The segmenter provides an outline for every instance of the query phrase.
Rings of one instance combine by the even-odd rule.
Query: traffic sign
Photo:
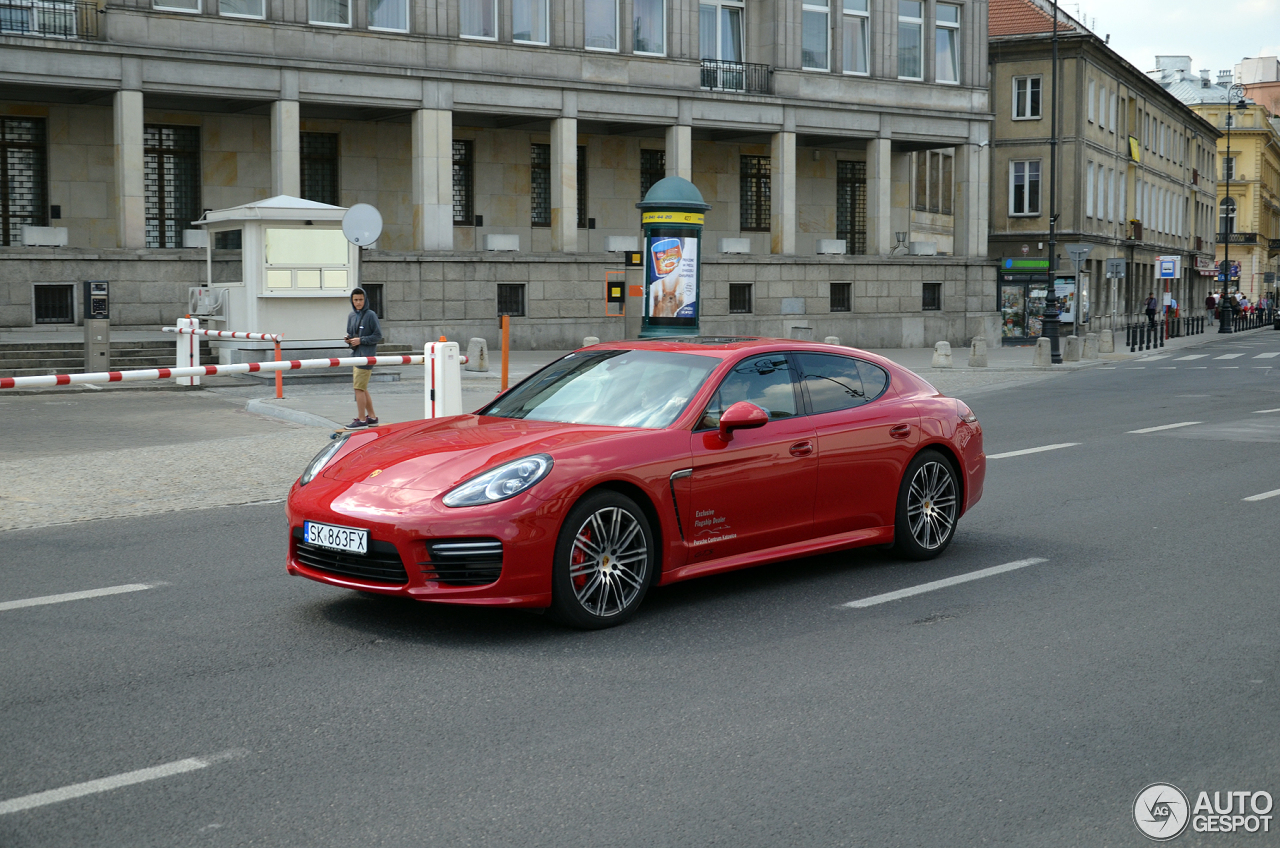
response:
[[[1126,279],[1126,261],[1122,258],[1112,258],[1106,260],[1106,277],[1116,279]]]

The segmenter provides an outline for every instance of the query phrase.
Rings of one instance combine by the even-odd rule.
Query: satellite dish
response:
[[[382,232],[383,222],[382,216],[374,206],[363,203],[358,203],[350,207],[344,215],[342,222],[342,230],[348,241],[358,246],[365,247],[375,242]]]

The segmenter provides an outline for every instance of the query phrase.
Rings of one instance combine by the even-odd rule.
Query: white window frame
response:
[[[1091,218],[1094,217],[1094,172],[1095,166],[1093,161],[1088,161],[1086,173],[1086,216]]]
[[[202,0],[195,0],[196,9],[166,5],[160,0],[154,0],[153,4],[153,8],[157,10],[163,11],[197,15],[202,14]]]
[[[744,62],[746,57],[746,47],[745,40],[747,21],[745,0],[708,0],[699,4],[699,15],[704,5],[715,9],[715,31],[714,35],[715,57],[702,57],[709,61]],[[723,56],[723,22],[725,8],[737,10],[741,24],[739,28],[740,41],[736,46],[740,55],[740,59],[729,59]],[[698,51],[701,57],[701,44]]]
[[[513,14],[513,43],[524,45],[545,46],[549,46],[550,30],[550,8],[551,0],[513,0],[512,10]],[[546,34],[546,39],[541,41],[520,39],[515,37],[514,32],[515,10],[515,2],[541,2],[543,6],[543,27]],[[664,11],[665,9],[665,0],[664,1]]]
[[[352,28],[353,7],[353,3],[348,0],[347,11],[347,19],[346,23],[339,23],[316,20],[312,19],[312,4],[315,0],[307,0],[308,24],[314,26],[318,26],[347,29]]]
[[[596,52],[616,53],[620,53],[620,25],[621,5],[620,0],[613,0],[614,18],[614,31],[613,36],[614,48],[592,46],[585,44],[585,40],[587,36],[586,29],[587,8],[584,4],[584,50]]]
[[[642,51],[635,47],[636,32],[633,22],[633,27],[632,50],[635,55],[665,57],[667,53],[668,4],[667,0],[660,0],[661,16],[662,50],[658,52]],[[636,6],[634,0],[632,6],[634,19],[635,10]],[[548,9],[550,4],[548,0]]]
[[[1115,206],[1116,192],[1115,171],[1112,167],[1107,170],[1107,218],[1108,222],[1114,222],[1115,218]]]
[[[802,70],[810,71],[829,72],[831,63],[831,33],[830,0],[802,0],[801,19],[801,48]],[[824,53],[827,63],[823,66],[812,66],[804,64],[804,17],[809,14],[822,15],[824,22],[823,30],[824,36]]]
[[[897,23],[897,36],[895,45],[899,58],[897,79],[909,81],[924,81],[924,26],[926,7],[926,0],[910,0],[910,2],[917,2],[920,7],[920,17],[916,18],[902,15],[899,8],[899,13],[896,17]],[[904,24],[916,27],[919,34],[919,76],[907,76],[902,74],[902,51],[900,35]],[[894,0],[894,2],[901,2],[901,0]]]
[[[1089,79],[1087,93],[1087,118],[1090,123],[1095,122],[1095,82]]]
[[[1105,214],[1105,170],[1101,162],[1097,163],[1096,182],[1096,213],[1095,218],[1100,224]]]
[[[1110,104],[1110,110],[1109,127],[1111,132],[1114,133],[1117,131],[1117,104],[1118,96],[1117,92],[1109,90]]]
[[[870,70],[870,35],[871,31],[870,12],[870,0],[863,0],[866,10],[850,9],[847,0],[842,0],[842,73],[850,75],[869,76]],[[866,70],[859,71],[850,69],[847,55],[843,51],[846,42],[859,31],[861,35],[863,56],[866,60],[867,66]]]
[[[459,37],[462,39],[484,41],[497,41],[499,28],[497,0],[462,0],[462,2],[487,2],[491,3],[493,15],[494,34],[492,36],[468,34],[461,32],[461,24],[462,18],[461,9],[459,9],[459,20],[460,28]]]
[[[255,15],[226,12],[222,11],[221,0],[218,1],[218,15],[222,17],[253,20],[264,20],[266,16],[266,6],[267,0],[259,0],[263,9],[262,14]]]
[[[1099,83],[1098,90],[1098,105],[1097,124],[1100,130],[1105,128],[1106,120],[1106,111],[1107,91],[1106,87]]]
[[[934,45],[934,75],[937,84],[960,85],[961,61],[960,55],[961,45],[960,35],[961,31],[962,10],[961,6],[950,3],[936,3],[934,9],[935,30]],[[952,36],[952,54],[955,65],[955,80],[942,79],[938,71],[940,64],[937,46],[937,33],[939,29],[951,32]],[[956,9],[956,23],[940,21],[937,16],[937,10],[943,6]]]
[[[368,27],[369,31],[406,33],[410,31],[412,9],[409,0],[397,0],[404,5],[404,15],[405,25],[403,28],[376,26],[372,24],[372,9],[367,7],[367,12],[369,23]],[[265,6],[266,0],[263,0]]]
[[[1043,79],[1042,75],[1027,75],[1012,77],[1013,95],[1013,104],[1012,121],[1040,120],[1043,118],[1043,106],[1044,98]],[[1040,112],[1031,115],[1031,84],[1033,80],[1039,82],[1040,95],[1039,104]],[[1025,97],[1019,94],[1019,81],[1025,82]],[[1025,106],[1026,114],[1021,116],[1018,114],[1020,106]]]
[[[1010,217],[1039,217],[1042,213],[1043,204],[1042,191],[1043,178],[1042,167],[1042,160],[1037,159],[1029,160],[1010,160],[1009,167],[1008,209]],[[1025,188],[1024,197],[1029,203],[1030,195],[1030,173],[1032,164],[1036,165],[1037,198],[1038,202],[1035,209],[1021,212],[1015,211],[1014,202],[1014,193],[1016,172],[1019,165],[1024,166]]]

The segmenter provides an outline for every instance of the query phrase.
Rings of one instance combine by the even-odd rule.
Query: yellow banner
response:
[[[650,211],[642,213],[642,225],[655,224],[683,224],[704,225],[704,213],[680,212],[671,211],[667,212],[658,212]]]
[[[1130,135],[1129,140],[1130,151],[1132,160],[1136,162],[1140,162],[1140,147],[1138,139]]]

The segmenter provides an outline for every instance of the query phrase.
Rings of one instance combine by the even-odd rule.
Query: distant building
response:
[[[1089,290],[1093,317],[1136,314],[1150,292],[1167,292],[1184,308],[1201,304],[1210,285],[1216,205],[1213,158],[1218,130],[1138,69],[1131,65],[1077,20],[1059,12],[1058,223],[1057,275],[1069,278],[1073,270],[1065,247],[1075,242],[1092,246],[1078,283]],[[989,20],[992,102],[996,117],[993,134],[990,251],[1007,266],[1024,256],[1048,258],[1052,17],[1048,4],[1029,0],[992,0]],[[1001,269],[1002,306],[1016,314],[1019,280]],[[1126,266],[1126,280],[1114,287],[1105,278],[1106,259],[1122,259]],[[1159,272],[1175,265],[1157,262],[1157,257],[1180,257],[1178,277],[1162,280]],[[1017,332],[1017,315],[1005,316],[1006,332]],[[1037,288],[1026,283],[1025,297],[1032,298]]]
[[[1280,114],[1280,58],[1273,56],[1247,58],[1235,66],[1234,81],[1245,86],[1246,96],[1269,109],[1273,115]]]

